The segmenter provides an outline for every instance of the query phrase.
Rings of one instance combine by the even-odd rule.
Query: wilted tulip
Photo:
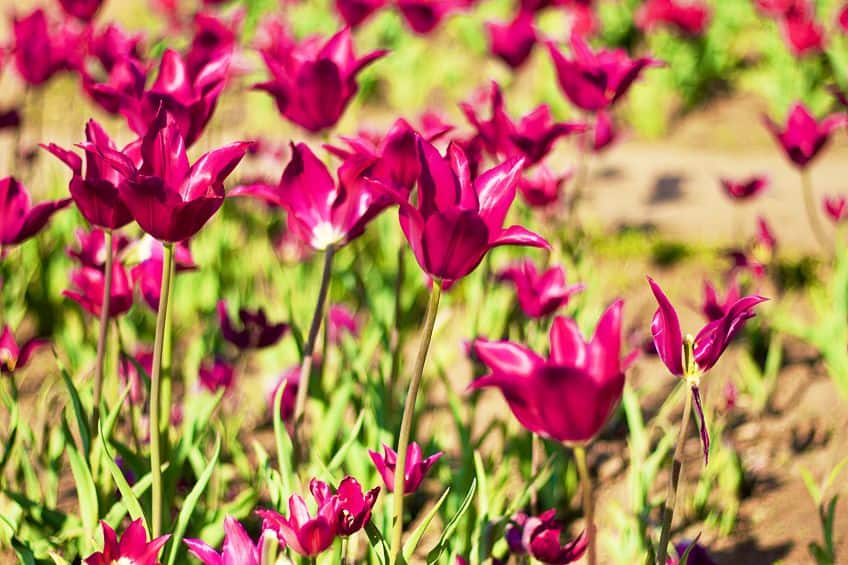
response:
[[[37,234],[45,226],[52,215],[59,210],[68,206],[73,200],[69,198],[41,203],[32,207],[30,196],[25,187],[13,177],[6,177],[0,180],[0,259],[4,258],[4,247],[17,245]]]
[[[781,146],[789,159],[797,167],[803,169],[811,163],[828,142],[831,134],[834,130],[848,123],[848,116],[841,113],[830,115],[819,122],[802,103],[796,102],[791,108],[785,124],[781,126],[767,117],[763,118],[766,126]]]
[[[631,59],[624,50],[607,50],[603,49],[593,52],[583,38],[572,32],[570,43],[572,52],[572,59],[567,59],[552,42],[548,43],[549,51],[554,63],[561,89],[574,105],[585,111],[594,112],[608,108],[620,100],[644,69],[661,65],[660,61],[647,57]]]
[[[515,287],[519,305],[526,316],[530,318],[541,318],[551,314],[568,303],[572,295],[583,290],[584,285],[580,284],[567,286],[565,280],[565,270],[560,266],[554,266],[542,273],[538,272],[532,261],[524,260],[500,272],[498,278],[502,281],[510,281]]]
[[[115,532],[104,520],[100,522],[103,535],[103,549],[83,559],[86,565],[111,565],[117,563],[130,563],[134,565],[158,565],[158,556],[161,549],[170,538],[170,534],[158,537],[149,542],[147,540],[147,534],[141,518],[132,522],[127,528],[119,541]]]
[[[33,354],[36,349],[49,344],[49,340],[37,338],[31,339],[19,345],[11,329],[8,325],[4,325],[0,337],[0,373],[11,373],[22,368],[27,365]]]
[[[492,54],[500,59],[510,67],[514,69],[521,67],[528,59],[537,40],[536,31],[534,26],[532,13],[520,10],[513,20],[507,23],[491,22],[485,23],[489,41],[489,49]]]
[[[823,207],[828,217],[836,224],[840,224],[847,220],[848,220],[848,200],[845,196],[842,195],[833,197],[826,196],[823,200]]]
[[[592,340],[586,343],[574,320],[561,316],[555,317],[550,332],[550,352],[547,360],[526,347],[512,342],[477,340],[474,345],[479,358],[489,368],[490,373],[471,382],[470,389],[475,390],[485,387],[496,387],[502,392],[512,412],[522,425],[530,431],[555,440],[572,444],[585,444],[598,434],[620,399],[624,384],[624,372],[635,357],[635,351],[622,361],[620,356],[621,342],[621,313],[623,302],[619,300],[612,304],[600,318]]]
[[[686,35],[693,36],[701,36],[710,20],[710,11],[706,5],[699,3],[688,3],[682,4],[675,0],[646,0],[640,7],[635,16],[635,24],[644,31],[649,31],[662,26],[670,26]]]
[[[422,167],[418,186],[418,199],[415,206],[407,200],[407,195],[393,194],[400,206],[399,214],[401,226],[421,268],[432,277],[443,281],[445,289],[475,269],[489,250],[500,245],[520,245],[547,248],[549,244],[540,236],[518,225],[503,229],[503,222],[516,194],[516,187],[523,161],[519,158],[513,158],[487,171],[471,182],[468,159],[456,143],[449,145],[446,157],[442,157],[433,145],[419,138],[419,151]]]
[[[222,300],[217,303],[217,312],[223,338],[240,349],[256,349],[269,347],[277,343],[288,330],[289,326],[285,323],[269,323],[263,308],[253,311],[242,308],[238,310],[238,316],[241,323],[241,329],[237,329],[232,323],[227,312],[226,302]]]
[[[518,184],[518,190],[525,202],[530,206],[536,208],[544,208],[556,203],[560,200],[562,193],[562,187],[573,175],[573,171],[569,170],[559,175],[555,175],[546,165],[542,164],[530,171],[524,173]]]
[[[272,510],[257,510],[256,513],[263,518],[263,529],[272,529],[277,535],[279,540],[294,552],[306,557],[313,557],[327,550],[333,543],[338,534],[341,509],[341,502],[337,496],[330,496],[321,502],[316,500],[318,504],[317,511],[314,517],[310,515],[309,510],[303,498],[298,495],[292,495],[289,500],[289,519]]]
[[[372,509],[376,502],[380,489],[376,487],[365,493],[362,486],[355,478],[347,476],[339,484],[337,491],[334,495],[329,485],[316,479],[311,479],[309,487],[319,507],[330,501],[334,497],[338,499],[340,512],[338,519],[338,535],[344,537],[350,536],[363,528],[370,519]]]
[[[65,13],[84,22],[89,22],[93,19],[103,3],[103,0],[58,0]]]
[[[266,537],[276,535],[270,530],[263,530],[259,540],[255,545],[240,522],[228,514],[224,519],[224,540],[220,554],[202,540],[196,539],[185,539],[184,544],[189,547],[189,552],[206,565],[261,565],[261,552]]]
[[[424,458],[421,446],[414,441],[409,443],[404,469],[404,481],[403,494],[407,495],[416,492],[420,486],[425,476],[433,465],[442,457],[443,453],[439,452]],[[387,445],[383,444],[383,455],[369,449],[369,454],[377,470],[380,474],[389,493],[394,492],[394,485],[397,462],[397,452]]]
[[[736,180],[724,177],[720,179],[720,184],[727,195],[732,199],[742,201],[754,198],[763,192],[769,187],[770,181],[768,177],[764,175],[758,175],[742,180]]]
[[[277,38],[276,42],[260,50],[271,77],[269,81],[258,84],[254,87],[269,93],[275,100],[279,111],[289,120],[312,132],[318,132],[335,125],[358,89],[356,75],[367,66],[388,52],[374,51],[360,58],[354,55],[350,29],[344,28],[322,45],[319,37],[310,38],[298,44],[286,36]]]

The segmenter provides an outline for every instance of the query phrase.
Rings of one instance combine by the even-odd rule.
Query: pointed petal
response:
[[[651,328],[655,346],[660,357],[666,366],[673,375],[682,376],[684,371],[683,362],[683,339],[677,314],[674,308],[661,288],[651,277],[647,277],[648,281],[659,307],[653,317]]]

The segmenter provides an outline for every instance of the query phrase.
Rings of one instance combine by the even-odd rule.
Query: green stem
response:
[[[173,243],[163,243],[163,259],[159,306],[157,314],[151,380],[149,419],[150,453],[152,484],[152,498],[151,537],[158,537],[162,531],[162,481],[160,451],[160,391],[162,368],[162,357],[165,334],[165,324],[170,294],[172,269],[174,257]]]
[[[113,268],[114,256],[112,243],[113,239],[112,229],[106,229],[105,234],[105,248],[106,252],[105,269],[105,276],[100,315],[94,380],[93,405],[90,426],[92,436],[96,436],[98,428],[100,407],[103,385],[105,355],[108,332],[109,314],[113,281]]]
[[[574,447],[574,453],[578,471],[581,480],[583,507],[586,525],[587,541],[587,561],[588,565],[596,565],[597,561],[597,554],[596,531],[594,516],[594,497],[593,486],[587,463],[586,455],[584,446],[579,445]]]
[[[397,252],[397,268],[395,286],[395,297],[393,327],[390,336],[390,346],[392,354],[389,379],[385,387],[385,398],[384,403],[386,414],[386,422],[391,424],[394,412],[394,394],[400,368],[401,342],[401,330],[400,326],[403,313],[402,291],[405,277],[405,245],[399,245]]]
[[[801,171],[801,180],[805,209],[808,221],[815,238],[821,247],[827,250],[832,250],[832,242],[828,237],[820,221],[816,206],[810,174],[806,168]]]
[[[436,319],[442,288],[442,280],[434,280],[422,330],[422,334],[409,388],[403,409],[402,419],[398,437],[397,457],[394,476],[393,500],[394,504],[392,537],[391,542],[391,565],[398,562],[402,549],[403,523],[404,491],[406,459],[415,407],[416,400],[419,389]]]
[[[335,248],[331,245],[326,248],[321,282],[315,308],[306,342],[304,345],[303,356],[293,417],[295,446],[294,447],[295,458],[298,459],[302,457],[301,449],[305,444],[303,425],[306,401],[308,397],[309,383],[314,361],[314,350],[317,338],[325,313],[325,305],[329,287]]]
[[[541,438],[535,433],[531,433],[531,474],[530,478],[531,482],[530,501],[532,511],[535,515],[539,513],[538,496],[538,490],[535,484],[535,480],[539,472],[543,457],[543,448]]]
[[[692,401],[692,395],[690,391],[685,391],[685,401],[681,425],[674,454],[671,477],[669,482],[665,506],[663,512],[661,536],[657,554],[656,565],[666,565],[668,546],[670,540],[673,515],[683,463],[683,451],[691,413]]]

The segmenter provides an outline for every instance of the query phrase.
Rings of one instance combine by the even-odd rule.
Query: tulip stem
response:
[[[113,234],[111,229],[106,229],[105,234],[105,249],[106,253],[105,266],[105,275],[101,306],[94,380],[93,403],[90,426],[91,434],[96,435],[98,430],[99,414],[103,385],[105,354],[109,320],[109,314],[113,281],[113,263],[114,259],[113,246]]]
[[[594,497],[592,480],[589,472],[585,450],[584,446],[578,445],[574,447],[574,454],[581,483],[583,508],[586,525],[585,527],[587,535],[587,561],[588,565],[596,565],[597,561],[596,536],[596,531],[594,517]]]
[[[812,184],[809,171],[806,169],[801,170],[801,180],[805,209],[810,226],[815,238],[821,247],[827,250],[832,249],[832,243],[828,238],[819,218],[816,207]]]
[[[530,478],[531,482],[530,499],[531,508],[535,516],[539,512],[538,499],[538,490],[536,486],[535,480],[538,474],[543,456],[543,448],[541,438],[535,433],[531,433],[531,474]]]
[[[162,357],[165,334],[168,303],[170,295],[172,268],[174,257],[173,243],[163,243],[163,253],[162,276],[160,292],[160,299],[157,314],[152,366],[149,415],[150,456],[152,484],[151,534],[152,538],[158,537],[162,531],[162,481],[160,451],[160,385],[162,369]]]
[[[394,394],[400,368],[401,330],[400,326],[403,313],[402,291],[405,277],[405,249],[404,245],[399,245],[397,253],[397,266],[395,286],[395,296],[393,325],[390,336],[390,346],[392,353],[389,379],[385,389],[385,401],[386,422],[391,425],[394,412]]]
[[[671,477],[669,482],[665,506],[663,512],[661,536],[657,554],[656,565],[666,565],[668,546],[670,540],[673,515],[683,463],[683,453],[692,407],[692,394],[688,389],[685,393],[685,401],[681,425],[674,454]]]
[[[325,313],[325,307],[329,286],[335,249],[331,244],[325,250],[323,270],[318,296],[309,331],[303,350],[303,360],[301,366],[293,418],[295,447],[294,451],[297,461],[303,456],[302,450],[305,445],[303,423],[306,401],[308,397],[309,383],[314,361],[314,351],[317,338]]]
[[[404,405],[400,430],[398,436],[397,458],[395,467],[393,489],[393,525],[391,543],[391,553],[390,564],[395,565],[400,559],[402,548],[404,498],[407,452],[417,396],[419,389],[437,315],[442,288],[442,280],[435,279],[433,283],[424,321],[419,349],[416,357],[411,380]]]

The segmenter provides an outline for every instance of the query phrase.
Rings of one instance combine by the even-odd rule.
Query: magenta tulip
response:
[[[269,347],[277,343],[289,329],[288,323],[270,323],[267,318],[263,309],[253,311],[242,308],[238,310],[238,317],[241,324],[241,329],[235,327],[229,317],[225,300],[220,300],[217,305],[217,312],[222,335],[226,340],[242,350],[249,349],[257,349]]]
[[[277,535],[279,540],[294,552],[306,557],[314,557],[328,549],[333,543],[338,534],[339,526],[339,517],[341,513],[341,502],[337,496],[330,496],[321,502],[316,500],[318,504],[317,511],[314,517],[310,515],[309,510],[303,498],[298,495],[292,495],[289,500],[289,517],[287,518],[271,510],[257,510],[256,513],[263,518],[263,529],[272,529]]]
[[[814,14],[791,13],[781,20],[781,27],[786,43],[793,55],[800,57],[823,52],[825,45],[825,33],[823,27],[814,18]]]
[[[266,537],[274,535],[272,531],[268,530],[263,531],[257,543],[253,542],[240,522],[228,514],[224,519],[223,529],[225,534],[222,549],[219,553],[200,539],[185,539],[184,544],[189,547],[189,552],[205,565],[261,565],[262,549]]]
[[[90,97],[92,101],[109,114],[116,115],[122,112],[134,115],[137,103],[135,99],[142,95],[147,78],[147,72],[145,66],[140,62],[128,56],[115,61],[104,81],[98,81],[89,73],[85,70],[81,71],[83,91]]]
[[[45,12],[39,8],[22,18],[14,18],[12,24],[14,36],[14,61],[17,72],[26,83],[31,86],[38,86],[44,84],[58,72],[69,68],[72,58],[68,53],[77,47],[72,44],[72,39],[61,34],[55,29],[51,29]]]
[[[378,11],[386,4],[386,0],[335,0],[334,4],[337,11],[346,25],[352,28],[356,28]]]
[[[13,177],[6,177],[0,180],[0,260],[4,255],[4,247],[17,245],[32,237],[44,228],[51,216],[56,212],[70,205],[72,199],[68,198],[55,201],[45,202],[32,207],[30,197],[25,187]]]
[[[173,117],[162,106],[141,143],[142,165],[137,169],[132,159],[125,153],[98,148],[100,152],[126,180],[119,187],[120,196],[136,221],[145,232],[164,242],[179,242],[194,236],[222,205],[225,196],[223,182],[244,156],[250,144],[245,142],[232,143],[204,154],[190,168],[184,139]]]
[[[89,22],[93,19],[103,3],[103,0],[58,0],[65,13],[84,22]]]
[[[146,388],[145,383],[152,371],[153,357],[152,349],[144,348],[138,348],[132,356],[132,362],[129,356],[122,356],[119,366],[119,376],[122,387],[122,391],[129,387],[129,400],[135,406],[141,406],[144,402]],[[145,375],[144,380],[139,373],[139,367],[144,371]]]
[[[770,181],[769,177],[764,175],[758,175],[742,180],[736,180],[724,177],[720,179],[720,184],[727,195],[732,199],[742,201],[751,199],[759,195],[769,187]]]
[[[11,329],[8,325],[4,325],[0,334],[0,373],[12,373],[17,370],[21,369],[27,365],[36,349],[49,344],[49,340],[37,338],[31,339],[19,345]]]
[[[200,387],[214,394],[220,389],[226,391],[230,391],[234,385],[235,377],[235,367],[219,356],[215,356],[214,360],[201,363],[198,372],[198,382]]]
[[[500,389],[513,413],[522,425],[530,431],[558,441],[573,444],[585,444],[598,434],[620,399],[624,384],[624,372],[635,357],[633,352],[624,360],[620,359],[621,339],[621,313],[623,302],[619,300],[612,304],[601,317],[591,341],[586,342],[573,319],[561,316],[555,317],[550,332],[550,353],[547,360],[524,346],[507,341],[498,342],[478,340],[473,345],[480,360],[489,368],[490,373],[475,380],[469,387],[473,390],[491,386]]]
[[[404,481],[403,494],[407,495],[417,491],[426,475],[435,463],[444,455],[441,451],[424,458],[420,444],[413,441],[407,446],[407,455],[404,470]],[[387,445],[383,444],[383,455],[369,449],[369,454],[377,470],[380,474],[388,492],[394,492],[394,484],[397,462],[397,452]]]
[[[563,545],[561,541],[563,527],[555,518],[556,512],[553,508],[544,512],[537,517],[520,514],[511,521],[506,533],[508,545],[512,554],[517,556],[530,555],[536,560],[545,564],[563,565],[579,560],[585,552],[588,546],[588,537],[583,533],[573,540]]]
[[[464,6],[463,0],[395,0],[398,8],[403,18],[412,31],[418,34],[425,35],[431,33],[448,15]]]
[[[106,235],[104,231],[96,228],[89,231],[80,229],[75,232],[75,238],[77,242],[77,248],[67,248],[67,254],[78,262],[82,266],[98,268],[102,270],[105,266],[107,253],[106,244]],[[117,256],[130,245],[130,241],[126,236],[120,235],[113,237],[112,246],[112,253]]]
[[[537,39],[536,31],[534,26],[532,13],[520,10],[513,20],[507,23],[487,22],[486,27],[489,43],[489,49],[492,54],[514,69],[521,67],[529,58]]]
[[[813,161],[828,142],[831,134],[834,130],[848,124],[848,116],[841,113],[831,115],[818,122],[802,103],[797,102],[791,108],[784,126],[779,125],[767,117],[763,118],[766,126],[781,146],[789,159],[796,167],[803,169]]]
[[[134,284],[138,284],[146,304],[155,312],[157,312],[160,298],[164,253],[162,243],[146,235],[139,243],[140,262],[132,268],[131,274]],[[176,273],[195,270],[197,266],[194,262],[187,240],[176,244],[174,248],[175,269]]]
[[[618,133],[615,128],[612,118],[609,112],[605,111],[598,111],[595,115],[595,120],[591,127],[591,136],[583,136],[578,139],[582,147],[596,153],[601,153],[615,143],[618,138]]]
[[[330,501],[334,497],[338,499],[340,511],[338,521],[338,535],[344,537],[350,536],[360,530],[369,522],[372,510],[376,502],[380,489],[376,487],[365,493],[362,486],[355,478],[347,476],[339,484],[337,491],[334,495],[329,485],[316,479],[311,479],[309,487],[319,507]]]
[[[348,334],[353,337],[358,337],[360,328],[355,313],[345,306],[340,304],[334,304],[329,307],[327,315],[327,322],[328,338],[331,343],[340,344],[345,334]]]
[[[656,28],[668,26],[688,36],[699,36],[703,34],[710,18],[710,12],[708,7],[701,3],[688,3],[682,4],[675,0],[646,0],[636,13],[635,20],[636,26],[644,31],[650,31]]]
[[[686,560],[686,565],[716,565],[716,563],[712,558],[707,550],[703,546],[696,542],[681,541],[674,545],[677,554],[682,557],[688,549],[689,553]],[[680,565],[681,561],[675,559],[669,558],[665,565]],[[690,551],[689,549],[690,545],[692,546]]]
[[[73,175],[69,185],[71,195],[83,216],[93,225],[111,230],[120,228],[132,221],[132,216],[120,197],[118,187],[126,180],[125,176],[111,166],[102,153],[118,152],[116,146],[99,124],[91,119],[86,126],[86,142],[80,146],[85,150],[85,175],[82,171],[82,160],[76,153],[63,149],[52,143],[44,147],[61,160],[71,169]],[[131,146],[124,149],[125,154],[136,160],[136,148]]]
[[[335,125],[358,89],[355,75],[388,52],[376,50],[358,59],[354,54],[350,29],[345,27],[322,45],[319,37],[313,37],[298,44],[286,36],[277,38],[276,42],[260,50],[271,77],[269,81],[255,85],[256,89],[268,92],[274,99],[281,114],[291,121],[312,132],[318,132]]]
[[[516,186],[523,164],[523,159],[513,158],[487,171],[471,182],[468,158],[455,142],[448,147],[447,156],[442,157],[433,145],[419,138],[419,152],[422,166],[418,184],[418,192],[416,206],[409,202],[405,194],[392,193],[400,206],[399,216],[402,229],[421,268],[432,277],[443,281],[445,289],[475,269],[489,250],[500,245],[518,245],[548,248],[548,243],[540,236],[518,225],[503,229],[503,222],[516,194]]]
[[[704,281],[704,299],[701,308],[701,313],[709,323],[710,322],[722,319],[727,315],[733,305],[738,301],[741,296],[741,291],[737,280],[733,278],[728,285],[724,299],[720,298],[717,290],[714,285],[708,281]]]
[[[572,178],[574,172],[570,170],[556,176],[545,164],[538,166],[529,172],[525,172],[518,184],[518,190],[526,204],[535,208],[546,208],[560,201],[563,184]]]
[[[848,199],[843,195],[832,197],[827,196],[823,198],[823,207],[827,215],[833,223],[840,224],[848,220]]]
[[[500,272],[498,276],[499,280],[511,282],[515,287],[519,305],[526,316],[535,319],[547,316],[566,305],[574,294],[584,289],[584,284],[566,286],[565,270],[560,266],[554,266],[542,273],[538,272],[532,261],[525,260]]]
[[[773,254],[777,244],[777,238],[765,218],[759,216],[757,220],[756,245],[762,248],[770,254]]]
[[[88,46],[90,54],[98,60],[105,71],[110,72],[118,63],[127,59],[140,62],[142,58],[142,43],[145,36],[141,33],[130,34],[115,23],[110,23],[92,35]]]
[[[65,296],[80,304],[86,311],[95,316],[100,316],[103,299],[105,280],[103,268],[82,266],[70,272],[71,288],[62,292]],[[113,265],[113,277],[108,312],[111,319],[122,315],[129,311],[133,303],[133,286],[126,269],[120,261],[116,260]]]
[[[840,29],[843,34],[848,34],[848,4],[845,4],[839,11],[837,15],[837,23]]]
[[[657,61],[648,57],[631,59],[624,50],[607,50],[603,49],[593,52],[583,38],[576,34],[572,33],[570,42],[573,59],[567,59],[552,42],[548,43],[549,51],[554,63],[561,89],[573,104],[584,111],[594,112],[606,109],[618,102],[626,93],[642,71],[648,68],[662,65]]]
[[[112,565],[116,563],[130,563],[134,565],[159,565],[158,554],[171,535],[164,535],[147,542],[147,535],[141,517],[131,523],[118,541],[115,531],[104,521],[100,521],[104,542],[102,551],[97,552],[84,559],[85,565]]]
[[[285,383],[280,406],[280,419],[284,422],[290,422],[294,411],[297,393],[299,386],[299,380],[301,367],[299,364],[289,368],[275,381],[266,396],[269,412],[273,413],[274,401],[279,387]]]
[[[185,57],[187,73],[191,76],[199,76],[205,67],[220,59],[230,59],[237,49],[244,16],[243,10],[236,10],[229,22],[210,14],[199,12],[194,15],[193,22],[193,36]]]

